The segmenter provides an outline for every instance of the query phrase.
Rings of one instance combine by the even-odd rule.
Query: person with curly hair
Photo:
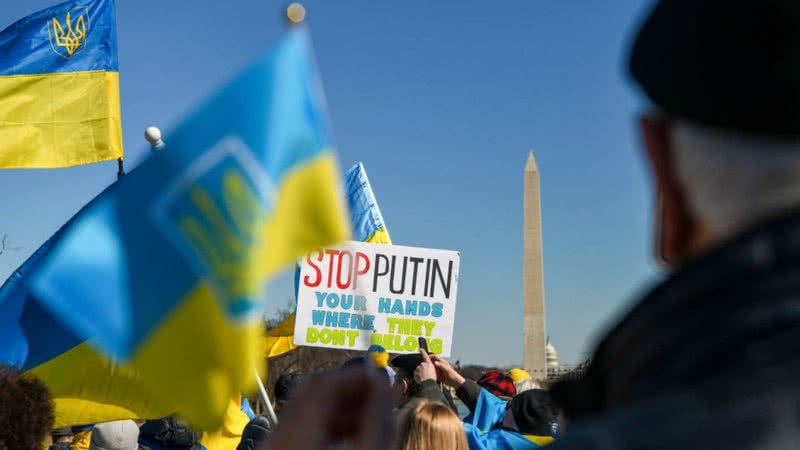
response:
[[[25,375],[20,371],[14,368],[0,365],[0,450],[40,450],[53,427],[54,419],[53,406],[48,388],[39,380]]]

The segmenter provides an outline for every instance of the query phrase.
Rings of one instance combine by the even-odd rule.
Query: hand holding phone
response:
[[[421,335],[418,339],[420,349],[425,350],[426,353],[430,353],[429,352],[427,341],[425,337],[421,337]]]

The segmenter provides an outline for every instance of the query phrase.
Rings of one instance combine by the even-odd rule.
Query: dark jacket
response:
[[[640,301],[600,343],[582,379],[571,386],[569,398],[560,398],[570,415],[565,435],[553,449],[726,448],[749,449],[796,448],[800,439],[800,251],[800,215],[795,214],[772,222],[746,233],[699,258],[677,271]]]
[[[434,380],[427,380],[417,386],[417,390],[413,394],[409,400],[422,399],[441,402],[445,404],[448,404],[447,400],[439,384]]]

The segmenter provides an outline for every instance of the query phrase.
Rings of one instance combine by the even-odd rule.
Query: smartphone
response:
[[[418,340],[420,349],[424,349],[426,353],[430,353],[428,347],[427,341],[425,337],[419,337]]]

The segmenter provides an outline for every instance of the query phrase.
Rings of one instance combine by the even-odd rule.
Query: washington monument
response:
[[[546,342],[544,303],[541,214],[540,203],[540,180],[538,168],[531,149],[524,171],[523,242],[523,293],[524,367],[529,370],[535,378],[542,379],[547,377],[545,348]]]

